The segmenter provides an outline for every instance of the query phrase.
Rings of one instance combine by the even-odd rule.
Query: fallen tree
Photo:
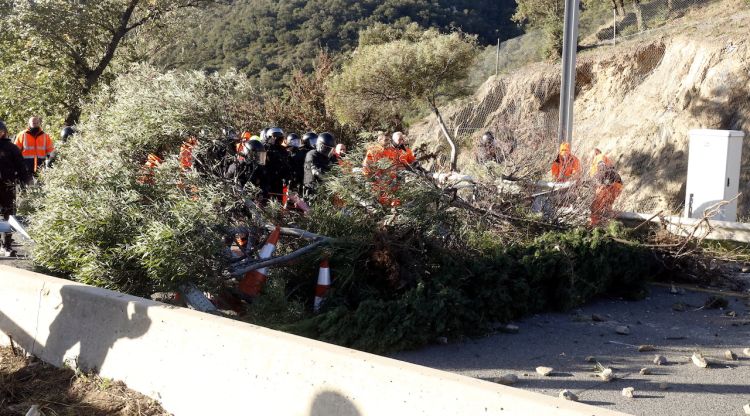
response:
[[[330,173],[307,215],[284,209],[277,204],[256,204],[254,188],[239,189],[222,171],[231,157],[231,142],[220,131],[231,123],[239,101],[253,99],[248,86],[237,75],[160,74],[148,68],[138,68],[118,82],[88,109],[79,134],[61,149],[57,167],[42,174],[42,187],[27,195],[25,205],[32,222],[35,262],[42,268],[65,277],[142,296],[192,285],[214,294],[233,288],[239,275],[269,266],[269,279],[262,292],[240,315],[239,319],[369,351],[384,352],[424,345],[439,336],[454,338],[483,334],[497,324],[540,310],[566,310],[599,295],[640,296],[646,279],[661,270],[649,249],[616,241],[629,237],[617,226],[607,230],[570,229],[543,221],[531,214],[526,193],[502,194],[486,185],[461,189],[419,169],[399,171],[392,198],[400,203],[387,207],[378,202],[377,185],[366,175],[337,167]],[[232,261],[225,253],[236,230],[248,231],[255,246],[262,245],[270,226],[284,225],[275,258]],[[321,259],[328,257],[334,282],[319,313],[313,313],[312,302]],[[193,134],[199,139],[194,169],[181,169],[177,153],[182,142]],[[158,153],[164,161],[145,175],[143,164],[148,153]],[[365,146],[355,146],[349,156],[352,163],[363,159]]]

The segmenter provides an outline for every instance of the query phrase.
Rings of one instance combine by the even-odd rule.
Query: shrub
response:
[[[160,74],[147,67],[137,67],[104,92],[88,110],[76,136],[60,148],[56,166],[41,176],[41,189],[31,193],[26,205],[32,219],[31,232],[37,243],[34,248],[34,261],[42,268],[82,282],[144,296],[158,290],[173,290],[182,283],[192,282],[208,288],[219,285],[223,272],[222,243],[226,228],[230,222],[228,195],[221,185],[194,172],[180,169],[177,155],[181,142],[191,134],[201,133],[204,143],[226,125],[235,99],[242,97],[246,87],[244,78],[233,74],[208,76],[200,73]],[[142,183],[143,163],[148,153],[159,153],[165,160],[152,174],[151,183]]]

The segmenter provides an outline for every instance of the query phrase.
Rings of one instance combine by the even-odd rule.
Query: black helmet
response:
[[[264,146],[260,141],[256,140],[250,140],[244,142],[240,152],[247,160],[254,161],[261,165],[265,165],[266,161],[266,150]]]
[[[273,127],[268,129],[266,133],[266,138],[265,142],[267,146],[273,146],[281,144],[284,139],[284,133],[282,129],[277,127]]]
[[[302,140],[302,147],[310,149],[314,148],[315,142],[317,138],[317,134],[314,132],[308,132],[303,135]]]
[[[316,142],[315,147],[318,152],[330,156],[333,151],[336,144],[335,138],[332,134],[328,132],[324,132],[319,135]]]
[[[481,145],[486,145],[490,144],[494,141],[494,137],[492,133],[488,131],[483,134],[483,135],[480,140]]]
[[[302,145],[301,141],[299,137],[296,133],[291,133],[287,135],[285,142],[286,146],[289,147],[296,148],[300,148]]]
[[[64,142],[71,136],[76,133],[75,129],[71,126],[66,126],[62,128],[61,133],[61,140]]]

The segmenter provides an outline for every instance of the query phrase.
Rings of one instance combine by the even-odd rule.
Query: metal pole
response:
[[[617,11],[616,7],[614,8],[613,9],[613,46],[616,45],[616,29],[617,15]]]
[[[496,58],[496,72],[495,76],[497,77],[499,73],[499,62],[500,44],[500,39],[499,37],[497,41]]]
[[[560,109],[558,139],[561,142],[571,140],[573,125],[573,107],[575,90],[577,46],[579,15],[579,6],[580,0],[565,0],[565,6],[563,36],[563,45],[560,98]]]

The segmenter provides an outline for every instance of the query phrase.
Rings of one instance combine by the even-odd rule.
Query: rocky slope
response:
[[[602,149],[615,161],[625,182],[625,189],[618,203],[620,210],[655,212],[661,209],[678,211],[683,205],[688,151],[688,130],[702,128],[743,130],[746,134],[740,191],[746,190],[740,201],[740,215],[746,217],[750,212],[750,24],[750,2],[731,0],[691,10],[672,22],[666,29],[645,34],[615,46],[600,47],[579,53],[573,148],[586,166],[595,146]],[[469,146],[486,130],[507,130],[518,142],[518,148],[539,146],[539,136],[556,137],[560,76],[560,64],[542,63],[528,66],[507,76],[489,79],[472,98],[448,107],[445,114],[452,128],[458,128],[465,148],[459,166],[470,163]],[[410,134],[418,142],[436,143],[440,131],[433,117],[412,126]],[[555,153],[554,141],[546,140],[542,150],[551,163]]]

